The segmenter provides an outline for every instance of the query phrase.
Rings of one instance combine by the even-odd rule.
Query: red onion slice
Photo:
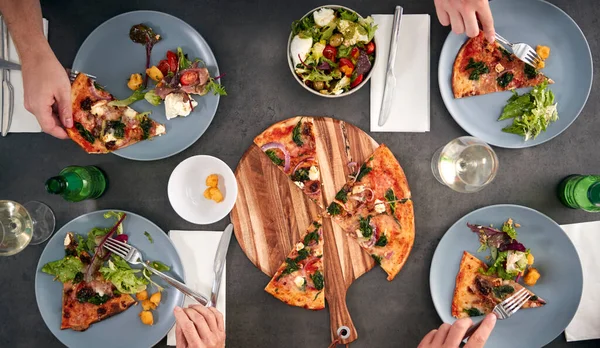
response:
[[[307,157],[301,160],[294,168],[291,173],[295,173],[298,168],[299,170],[299,168],[303,163],[307,161],[311,161],[314,160],[314,157],[310,156],[312,157]]]
[[[389,260],[392,256],[394,253],[394,251],[391,251],[385,254],[385,259]]]
[[[109,95],[108,97],[100,95],[94,85],[94,82],[90,80],[90,84],[89,89],[92,95],[96,98],[100,100],[112,100],[112,97]]]
[[[288,173],[290,168],[290,155],[289,153],[283,144],[276,142],[271,142],[262,146],[261,149],[264,152],[270,149],[277,149],[281,151],[284,155],[284,172]]]
[[[372,189],[368,188],[367,189],[366,187],[364,192],[369,194],[367,195],[366,193],[365,195],[366,200],[369,202],[373,201],[375,195]]]

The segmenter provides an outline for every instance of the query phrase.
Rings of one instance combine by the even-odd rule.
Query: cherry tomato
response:
[[[157,66],[157,67],[161,72],[164,75],[162,76],[166,76],[170,71],[170,65],[167,60],[161,60]]]
[[[360,84],[363,80],[363,74],[360,74],[352,81],[350,87],[353,88]]]
[[[354,47],[351,51],[350,55],[354,60],[358,59],[358,58],[360,54],[360,50],[356,47]]]
[[[335,62],[337,54],[337,49],[334,47],[330,45],[327,45],[323,51],[323,56],[328,59]]]
[[[173,72],[177,71],[178,66],[179,64],[177,55],[173,52],[171,51],[167,51],[167,60],[170,67],[170,71],[174,71]]]
[[[191,85],[195,83],[198,79],[198,73],[194,71],[186,71],[180,78],[180,83],[183,85]]]
[[[371,54],[374,53],[375,49],[375,45],[373,41],[370,41],[366,46],[366,52],[367,54]]]
[[[339,70],[343,72],[347,77],[351,77],[353,70],[354,72],[354,65],[349,59],[345,58],[340,58],[339,63]]]

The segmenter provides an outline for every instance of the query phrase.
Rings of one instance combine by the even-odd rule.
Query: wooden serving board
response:
[[[271,278],[294,245],[300,240],[300,236],[317,217],[323,216],[325,295],[330,315],[332,341],[338,337],[338,329],[344,326],[348,328],[348,337],[340,342],[346,344],[356,340],[358,336],[346,305],[346,293],[352,282],[374,266],[374,261],[360,246],[335,224],[318,205],[309,200],[299,188],[277,167],[270,160],[259,147],[253,144],[245,153],[239,163],[235,173],[238,183],[238,197],[231,215],[236,237],[241,247],[252,263]],[[362,130],[352,125],[336,119],[321,117],[313,117],[316,140],[317,157],[320,167],[323,197],[327,206],[341,187],[346,183],[350,170],[347,163],[354,162],[360,164],[366,160],[379,145]]]

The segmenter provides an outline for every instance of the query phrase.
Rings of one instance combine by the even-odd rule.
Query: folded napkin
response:
[[[600,265],[600,242],[598,238],[600,235],[600,221],[581,223],[560,226],[567,234],[575,246],[582,264],[583,274],[583,291],[581,301],[577,311],[573,319],[565,331],[566,341],[576,341],[600,338],[600,317],[598,303],[600,303],[600,274],[598,271],[598,265]]]
[[[393,102],[388,120],[382,127],[378,126],[379,116],[383,97],[394,15],[373,15],[374,21],[379,26],[375,34],[377,42],[377,61],[371,79],[370,115],[371,119],[370,128],[371,132],[428,132],[430,128],[430,91],[429,87],[430,59],[430,15],[403,15],[397,46],[397,51],[395,67],[396,85]]]
[[[173,230],[168,233],[181,259],[185,273],[186,285],[198,292],[206,296],[210,296],[214,274],[213,269],[214,259],[222,233],[222,231],[217,232],[207,231],[181,231]],[[226,266],[225,266],[216,308],[225,316],[226,308],[225,304],[226,294]],[[169,332],[167,336],[167,345],[172,346],[176,345],[175,325]],[[184,304],[184,307],[198,302],[186,296]]]
[[[27,111],[24,106],[24,91],[21,71],[15,70],[10,70],[10,81],[14,89],[14,107],[12,121],[9,130],[10,133],[30,133],[41,132],[41,128],[34,115]],[[9,41],[7,60],[20,64],[20,60],[15,46],[10,36]],[[48,21],[43,18],[43,25],[44,35],[48,38]],[[0,27],[0,36],[2,31]]]

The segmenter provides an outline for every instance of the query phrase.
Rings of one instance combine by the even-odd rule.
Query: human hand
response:
[[[469,318],[458,319],[453,325],[445,323],[440,326],[438,330],[433,330],[426,335],[417,348],[455,348],[459,347],[467,330],[472,326],[472,320]],[[464,347],[465,348],[483,348],[496,323],[497,317],[493,314],[488,314],[483,320],[480,326],[468,340]]]
[[[183,309],[179,307],[175,308],[174,313],[176,320],[176,340],[178,348],[225,348],[225,336],[223,316],[218,310],[213,307],[208,308],[200,305],[192,305],[187,308]]]
[[[486,39],[490,42],[495,42],[495,36],[494,23],[488,0],[434,0],[436,8],[437,15],[440,22],[443,26],[447,26],[451,24],[453,32],[460,34],[465,32],[470,37],[476,37],[479,33],[478,19],[480,22]]]
[[[24,104],[26,109],[35,115],[43,131],[57,138],[64,139],[69,138],[62,126],[69,128],[73,126],[72,108],[71,101],[71,89],[70,82],[65,70],[59,62],[52,51],[49,46],[41,48],[35,55],[30,55],[23,59],[22,64],[22,70],[24,89]]]

